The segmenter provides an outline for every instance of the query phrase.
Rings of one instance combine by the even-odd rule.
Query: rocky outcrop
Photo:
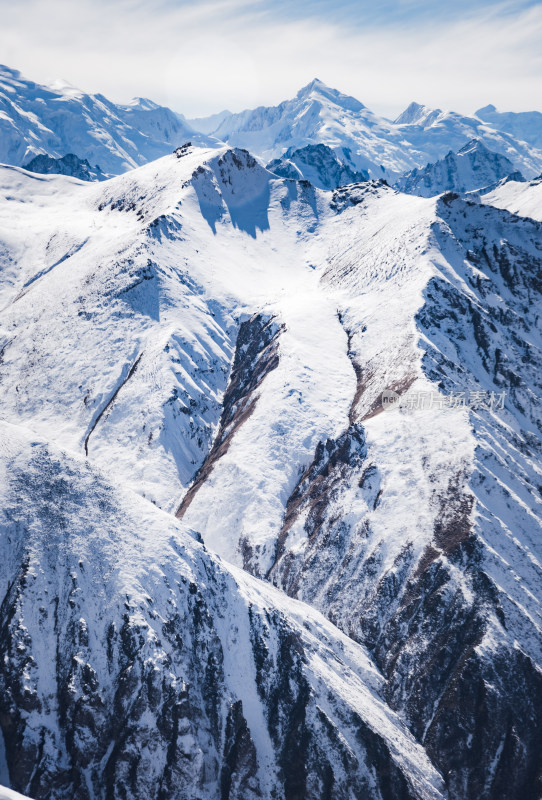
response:
[[[350,427],[338,441],[319,444],[314,459],[288,501],[271,580],[288,593],[320,608],[345,632],[368,647],[386,677],[388,702],[404,716],[413,732],[442,771],[451,798],[539,796],[540,787],[539,729],[535,709],[542,700],[542,682],[537,665],[540,652],[540,603],[509,582],[500,557],[536,586],[542,577],[537,560],[532,560],[539,523],[521,505],[534,509],[539,502],[535,464],[540,462],[540,412],[533,398],[540,396],[541,353],[535,343],[542,263],[536,244],[541,234],[539,223],[527,222],[520,235],[517,218],[446,195],[442,200],[432,236],[455,270],[429,280],[416,320],[422,343],[424,373],[445,396],[459,395],[476,444],[472,455],[447,452],[444,461],[433,448],[447,448],[435,438],[436,427],[446,424],[442,402],[424,414],[423,433],[415,434],[411,423],[417,408],[411,380],[402,386],[402,408],[381,412],[389,428],[409,449],[408,463],[419,484],[427,482],[426,500],[430,523],[422,515],[410,519],[399,504],[393,533],[389,528],[398,486],[373,430],[372,399],[363,401],[375,369],[383,364],[364,361],[361,332],[353,335],[350,353],[361,380],[355,400],[364,422]],[[353,280],[337,260],[328,279]],[[512,437],[506,431],[510,418],[518,419],[519,429]],[[405,356],[393,362],[395,370],[409,371]],[[387,513],[386,534],[379,520]],[[480,403],[468,407],[469,395]],[[502,407],[495,400],[504,391]],[[413,465],[420,456],[420,471]],[[493,241],[490,231],[500,231]]]
[[[232,369],[223,400],[223,408],[218,430],[208,455],[197,473],[176,514],[179,519],[183,517],[198,490],[210,476],[216,462],[226,454],[230,443],[237,431],[250,416],[258,399],[258,388],[264,379],[278,364],[278,341],[283,327],[272,318],[256,313],[248,320],[241,323],[237,339]],[[251,555],[247,552],[246,556],[247,566]]]
[[[371,798],[387,800],[442,797],[442,780],[396,716],[382,709],[381,684],[362,649],[353,647],[311,609],[284,603],[276,592],[241,574],[232,574],[188,535],[172,517],[151,508],[148,503],[112,487],[84,461],[73,458],[2,423],[2,497],[1,544],[3,565],[0,641],[0,719],[12,787],[36,798],[220,798],[224,800],[251,798]]]
[[[269,170],[280,177],[298,180],[304,179],[309,181],[315,186],[322,189],[332,190],[344,185],[365,181],[369,179],[368,171],[357,171],[348,161],[348,150],[341,155],[325,144],[312,144],[298,149],[291,147],[280,158],[272,160],[267,166]]]
[[[25,170],[41,174],[57,174],[66,175],[86,181],[105,180],[107,176],[103,174],[99,166],[91,167],[87,159],[81,159],[73,153],[69,153],[60,158],[56,158],[46,155],[40,155],[36,156],[23,166]]]
[[[406,195],[377,180],[323,192],[305,182],[274,178],[245,150],[202,151],[188,143],[161,161],[102,184],[44,180],[18,169],[2,167],[0,216],[11,232],[2,247],[1,397],[0,452],[0,722],[12,784],[39,799],[234,798],[439,798],[470,800],[539,796],[542,621],[540,526],[541,224],[449,193],[436,200]]]
[[[492,189],[502,180],[524,181],[523,177],[506,156],[491,151],[479,140],[474,139],[470,141],[455,154],[452,150],[442,159],[423,168],[417,168],[402,176],[395,184],[396,188],[407,193],[427,197],[435,196],[444,192],[454,192],[465,193]]]

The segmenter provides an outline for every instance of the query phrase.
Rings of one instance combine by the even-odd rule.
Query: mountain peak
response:
[[[482,141],[476,138],[473,138],[466,143],[461,149],[457,151],[457,155],[463,155],[472,152],[476,151],[488,153],[491,152]]]
[[[476,138],[471,138],[463,147],[456,152],[451,149],[445,157],[420,169],[415,169],[403,176],[394,185],[405,193],[429,197],[449,191],[462,193],[487,191],[489,187],[494,187],[504,179],[522,180],[523,176],[514,167],[513,163],[504,155],[490,150],[483,142]]]
[[[413,101],[409,105],[394,121],[398,124],[411,122],[413,118],[415,118],[426,108],[423,105]]]
[[[407,108],[394,120],[394,124],[416,124],[428,121],[429,117],[436,116],[441,113],[441,109],[434,109],[416,102],[411,102]]]
[[[483,118],[484,113],[485,114],[491,114],[497,111],[496,107],[492,104],[488,104],[488,105],[482,108],[478,109],[475,113],[476,116]]]
[[[318,78],[314,78],[310,83],[300,89],[297,93],[296,97],[301,100],[314,95],[324,98],[336,105],[346,110],[357,112],[365,108],[363,104],[354,97],[344,94],[337,90],[329,87]]]
[[[47,88],[55,93],[65,95],[80,96],[84,94],[81,90],[70,82],[63,78],[58,78],[47,84]]]
[[[140,110],[154,110],[160,108],[158,104],[148,98],[142,97],[134,97],[125,107]]]
[[[4,64],[0,64],[0,79],[1,89],[10,93],[16,92],[18,88],[23,80],[23,78],[20,71],[11,68]]]

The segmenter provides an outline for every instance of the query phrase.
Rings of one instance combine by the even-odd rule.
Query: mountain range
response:
[[[442,159],[423,168],[417,168],[406,174],[395,182],[395,186],[406,193],[429,197],[451,191],[464,193],[489,189],[504,180],[524,180],[522,174],[515,169],[511,161],[505,156],[492,152],[478,139],[469,142],[455,154],[452,150]]]
[[[513,169],[532,179],[542,173],[542,115],[537,112],[500,114],[491,105],[471,117],[413,103],[393,122],[374,114],[359,101],[327,86],[317,78],[300,90],[295,97],[278,105],[235,113],[224,111],[207,118],[188,119],[145,98],[136,98],[128,105],[114,104],[102,95],[89,95],[61,81],[48,88],[26,80],[16,70],[0,66],[0,162],[22,166],[41,153],[56,158],[72,153],[98,167],[105,175],[115,175],[164,155],[185,141],[191,140],[207,146],[217,146],[222,142],[247,149],[265,163],[310,146],[323,144],[330,148],[345,173],[361,174],[393,183],[407,172],[443,158],[450,151],[457,152],[473,139],[482,142],[488,150],[508,158],[513,164]],[[335,188],[332,181],[325,188]]]
[[[538,141],[528,143],[521,138],[521,131],[528,128],[533,140],[533,130],[542,133],[542,127],[536,116],[517,119],[513,135],[502,125],[498,127],[483,119],[424,107],[414,103],[393,122],[376,115],[357,100],[328,87],[319,80],[315,80],[299,91],[295,97],[274,107],[261,107],[236,114],[223,115],[216,128],[193,120],[213,136],[232,145],[246,148],[266,161],[280,157],[287,149],[322,143],[329,146],[354,169],[367,171],[372,178],[385,178],[391,183],[400,174],[443,157],[451,150],[455,152],[472,139],[479,139],[490,150],[508,157],[519,171],[527,177],[534,177],[542,172],[542,150]]]
[[[191,135],[200,138],[170,110],[143,98],[136,98],[128,105],[116,105],[100,94],[87,94],[64,82],[58,82],[52,86],[42,86],[23,78],[18,71],[0,65],[0,163],[22,166],[39,154],[59,158],[71,153],[96,165],[107,175],[115,175],[164,155]]]
[[[140,143],[113,107],[98,122],[93,101],[64,87],[43,102],[68,114],[87,107],[68,152],[119,175],[99,182],[29,171],[14,163],[0,168],[0,782],[34,800],[494,800],[539,797],[542,791],[542,318],[542,225],[540,179],[517,180],[518,158],[527,178],[536,170],[537,148],[478,122],[476,141],[446,149],[425,169],[413,174],[420,152],[400,143],[426,134],[425,157],[461,129],[457,116],[412,106],[395,123],[380,121],[362,154],[360,130],[376,119],[359,102],[315,82],[280,107],[221,117],[217,129],[198,140],[183,122],[166,155],[150,161],[153,146],[130,157],[147,162],[126,170],[113,131]],[[50,139],[31,114],[33,139],[20,112],[18,132],[2,117],[21,162]],[[109,163],[82,145],[97,141],[101,123],[111,131]],[[2,83],[15,109],[15,94],[44,91],[13,76]],[[148,129],[165,112],[142,100],[138,107]],[[386,140],[386,167],[376,180],[374,155]],[[228,141],[252,135],[256,154]],[[404,192],[384,178],[410,173]],[[514,151],[488,150],[488,138]],[[356,181],[341,185],[340,169]]]

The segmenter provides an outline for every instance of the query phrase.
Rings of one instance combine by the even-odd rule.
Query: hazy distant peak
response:
[[[442,113],[441,109],[433,109],[427,106],[414,102],[412,102],[394,121],[395,124],[431,124],[432,121]]]
[[[296,97],[302,100],[312,95],[321,96],[344,109],[356,112],[366,108],[363,104],[354,97],[344,94],[337,90],[329,87],[319,79],[315,78],[308,84],[300,89],[297,93]]]

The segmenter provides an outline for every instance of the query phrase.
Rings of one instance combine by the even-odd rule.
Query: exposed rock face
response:
[[[442,159],[423,168],[417,168],[403,176],[395,183],[396,187],[407,193],[428,197],[450,191],[462,193],[484,190],[489,190],[505,179],[519,181],[524,181],[523,177],[506,156],[490,151],[480,140],[471,140],[456,153],[451,151]]]
[[[230,377],[223,401],[223,408],[219,428],[207,457],[197,473],[177,512],[176,516],[181,519],[199,488],[208,480],[216,461],[226,454],[230,442],[239,428],[250,416],[258,399],[257,390],[268,373],[278,366],[278,339],[282,328],[271,318],[267,318],[260,314],[256,314],[241,324],[237,338],[234,360]],[[249,566],[251,554],[247,553],[245,567]]]
[[[309,798],[493,800],[540,796],[542,687],[541,384],[542,223],[448,193],[435,200],[406,195],[377,180],[338,188],[331,195],[303,182],[273,177],[246,150],[202,150],[188,143],[163,160],[102,184],[39,178],[14,168],[0,169],[0,220],[10,232],[1,246],[0,415],[0,564],[0,721],[12,786],[39,800]]]
[[[98,166],[91,167],[87,159],[81,159],[72,153],[69,153],[61,158],[55,158],[45,155],[38,155],[24,165],[24,169],[33,172],[41,174],[59,174],[66,175],[87,181],[102,180],[106,178]]]
[[[363,650],[338,641],[332,627],[310,609],[273,603],[274,592],[239,574],[234,576],[168,517],[138,498],[114,489],[88,465],[2,423],[2,559],[7,568],[2,587],[0,717],[12,785],[36,798],[148,797],[261,798],[441,798],[442,780],[395,716],[382,710],[381,683]],[[332,672],[342,689],[331,692],[324,673]]]
[[[404,533],[390,553],[391,538],[379,535],[379,516],[386,513],[386,495],[397,487],[376,455],[378,444],[366,448],[364,431],[354,426],[337,441],[318,447],[314,461],[289,499],[271,579],[289,593],[321,608],[338,626],[368,646],[388,680],[388,702],[402,713],[445,777],[451,798],[537,795],[540,790],[539,726],[535,710],[542,699],[542,680],[537,666],[541,641],[539,633],[540,604],[512,588],[494,550],[521,574],[528,570],[531,584],[540,585],[540,565],[530,562],[538,523],[522,510],[523,498],[533,510],[540,501],[534,464],[540,462],[542,417],[536,399],[541,393],[542,353],[530,342],[537,328],[541,289],[542,259],[527,243],[539,241],[541,226],[530,221],[518,236],[516,218],[445,195],[432,233],[444,253],[453,245],[454,277],[432,277],[416,320],[422,339],[424,373],[446,392],[506,392],[506,407],[496,416],[480,406],[469,413],[477,447],[470,458],[439,460],[433,426],[438,424],[439,407],[427,415],[423,433],[429,448],[422,454],[419,479],[428,481],[427,507],[432,518],[425,545],[421,548],[422,517],[411,521],[397,509]],[[410,449],[411,470],[417,449],[408,415],[416,411],[385,411],[384,418]],[[361,373],[369,371],[359,335],[360,346],[354,355]],[[340,256],[328,279],[347,280]],[[510,418],[526,421],[511,438],[505,431]],[[363,387],[357,398],[358,407],[367,408]],[[504,303],[495,307],[490,299],[498,295]],[[496,223],[500,238],[489,240]],[[525,631],[520,648],[516,639],[519,630]],[[396,368],[408,371],[404,357]],[[515,530],[515,544],[509,543],[510,530]]]
[[[282,157],[273,160],[266,166],[270,171],[281,177],[298,180],[302,179],[309,180],[313,185],[323,189],[335,189],[341,186],[368,180],[369,176],[366,171],[356,171],[348,162],[347,156],[343,154],[342,159],[336,152],[326,145],[320,144],[297,149],[289,148]]]

